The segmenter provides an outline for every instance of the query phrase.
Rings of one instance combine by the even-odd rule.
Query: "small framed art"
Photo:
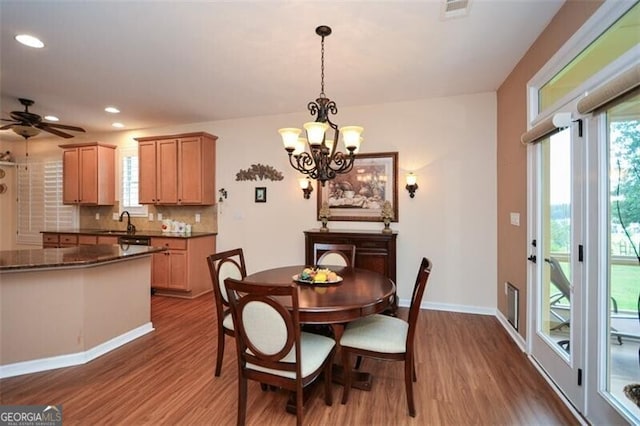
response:
[[[256,187],[255,190],[255,202],[258,203],[266,203],[267,199],[267,188],[265,187]]]

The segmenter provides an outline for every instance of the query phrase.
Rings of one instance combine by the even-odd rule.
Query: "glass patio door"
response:
[[[590,208],[597,213],[589,227],[589,234],[594,235],[589,270],[591,288],[589,292],[589,329],[594,331],[588,335],[589,370],[587,418],[595,424],[640,424],[640,259],[639,255],[640,237],[640,92],[635,94],[595,115],[590,124],[590,133],[597,136],[588,144],[596,159],[593,169],[598,171],[598,178],[590,192],[594,201]]]
[[[583,289],[582,235],[583,221],[582,209],[584,186],[582,158],[584,158],[583,137],[579,135],[578,126],[574,125],[552,135],[534,145],[533,184],[534,188],[531,215],[533,219],[530,228],[529,266],[533,296],[532,301],[533,319],[530,330],[530,351],[534,359],[552,378],[575,407],[582,412],[584,403],[583,380]]]

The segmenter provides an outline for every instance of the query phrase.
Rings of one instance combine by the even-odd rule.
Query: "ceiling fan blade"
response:
[[[14,124],[10,124],[0,127],[0,130],[6,130],[11,128]]]
[[[45,127],[51,128],[55,128],[74,131],[80,132],[84,132],[86,131],[82,128],[74,126],[60,124],[54,123],[42,122],[44,123],[40,123],[38,127],[42,128],[44,131]]]
[[[57,130],[52,128],[50,128],[47,126],[40,125],[36,125],[35,127],[55,135],[61,137],[66,138],[70,138],[74,137],[74,136]]]
[[[3,121],[10,122],[16,124],[20,122],[12,119],[8,119],[2,118],[0,120]]]

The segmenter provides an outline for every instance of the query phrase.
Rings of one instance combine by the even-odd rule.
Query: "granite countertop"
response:
[[[193,232],[189,234],[179,233],[165,233],[161,231],[153,230],[138,230],[133,234],[127,234],[125,230],[114,229],[110,230],[100,229],[78,229],[74,230],[67,230],[45,231],[41,233],[68,234],[86,235],[107,236],[125,236],[148,237],[182,238],[184,239],[201,237],[206,236],[217,235],[217,232]]]
[[[163,251],[164,248],[141,246],[128,246],[124,247],[117,245],[101,245],[79,246],[75,247],[19,250],[0,251],[0,272],[11,272],[60,267],[75,267],[90,266],[96,264],[151,254],[157,252]]]

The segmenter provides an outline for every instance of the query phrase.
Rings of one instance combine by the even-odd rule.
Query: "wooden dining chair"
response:
[[[395,317],[379,314],[368,316],[347,324],[340,340],[345,380],[342,401],[342,405],[347,403],[351,385],[351,354],[380,359],[399,361],[404,361],[405,383],[407,402],[410,416],[415,417],[416,412],[413,394],[413,382],[417,380],[415,365],[415,348],[414,344],[417,321],[423,296],[431,270],[432,265],[429,259],[423,258],[421,262],[412,295],[408,321]]]
[[[271,286],[258,283],[251,283],[227,277],[225,284],[235,325],[238,362],[238,410],[237,425],[244,425],[246,418],[247,392],[247,381],[252,380],[286,389],[295,392],[297,425],[303,425],[303,389],[324,373],[325,403],[332,406],[332,366],[336,345],[335,341],[328,337],[300,331],[298,289],[294,283]]]
[[[318,243],[314,243],[314,260],[316,265],[324,266],[325,265],[348,266],[352,267],[355,266],[355,257],[356,247],[352,244],[340,244]]]
[[[214,299],[216,307],[218,331],[217,354],[215,376],[219,377],[221,373],[225,342],[225,336],[235,337],[234,326],[227,295],[224,285],[224,280],[229,277],[239,279],[246,277],[246,267],[242,248],[238,248],[231,250],[222,252],[211,255],[207,257],[212,282]]]

